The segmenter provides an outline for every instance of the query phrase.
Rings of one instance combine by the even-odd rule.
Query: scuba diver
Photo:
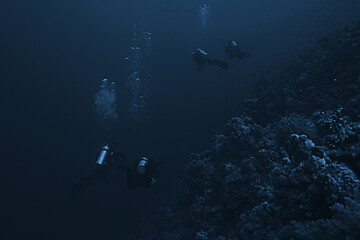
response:
[[[199,48],[192,54],[193,60],[196,62],[198,71],[202,71],[207,63],[208,64],[212,65],[215,64],[222,68],[222,69],[226,69],[230,66],[229,65],[227,62],[221,61],[215,59],[211,59],[208,55],[208,53],[203,50]]]
[[[126,157],[118,151],[118,147],[114,144],[104,144],[100,152],[96,161],[96,166],[94,172],[80,179],[80,181],[72,188],[71,195],[75,197],[82,195],[89,186],[95,181],[99,179],[105,179],[107,176],[110,168],[115,168],[120,170],[126,172],[127,176],[127,184],[129,189],[134,189],[140,186],[145,188],[149,188],[156,182],[155,178],[159,175],[156,169],[163,162],[154,162],[146,157],[142,157],[136,160],[132,168],[128,167],[124,162]]]
[[[239,45],[235,42],[237,41],[230,41],[225,44],[225,52],[227,56],[231,59],[237,58],[240,60],[244,59],[245,58],[250,58],[251,56],[251,54],[245,51],[243,51],[241,50]]]
[[[128,168],[127,171],[127,182],[129,189],[134,189],[140,186],[144,187],[145,188],[150,188],[156,181],[156,177],[160,176],[159,175],[157,171],[157,167],[163,163],[161,162],[154,162],[147,157],[143,156],[135,161],[132,168]]]

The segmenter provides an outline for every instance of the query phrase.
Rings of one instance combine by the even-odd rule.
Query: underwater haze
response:
[[[283,187],[296,196],[311,190],[295,185],[291,178],[294,161],[307,167],[317,176],[331,176],[339,182],[344,177],[339,171],[351,172],[351,183],[342,185],[344,192],[331,192],[330,196],[339,196],[328,209],[317,211],[312,208],[302,217],[280,218],[279,222],[328,220],[334,217],[329,211],[351,200],[354,206],[360,206],[358,191],[360,150],[357,137],[360,133],[358,105],[360,66],[359,38],[360,2],[355,0],[108,0],[18,1],[2,0],[0,4],[1,113],[0,144],[0,239],[167,239],[171,240],[182,239],[318,239],[316,235],[290,235],[312,227],[307,225],[301,229],[268,227],[242,229],[247,223],[256,224],[257,219],[270,219],[253,210],[273,206],[269,196],[285,194],[270,190]],[[148,189],[128,189],[125,173],[111,168],[108,176],[93,183],[79,196],[73,197],[71,190],[76,182],[94,170],[97,156],[103,144],[115,142],[129,164],[144,155],[162,163],[156,183]],[[198,48],[205,50],[211,58],[229,62],[229,69],[223,69],[215,64],[207,64],[201,72],[191,54]],[[341,234],[328,236],[335,239],[355,239],[360,236],[360,217],[344,215],[344,219],[355,218],[348,229],[345,222]],[[231,59],[225,54],[225,44],[234,39],[243,50],[251,54],[251,58]],[[335,118],[344,125],[338,127],[342,135],[337,142],[323,129]],[[247,187],[258,180],[275,184],[266,188],[272,194],[261,194]],[[232,183],[223,187],[223,194],[210,179],[223,179]],[[294,184],[277,185],[272,175],[285,175],[282,181]],[[339,167],[329,172],[318,165],[325,162]],[[322,204],[320,194],[310,198],[319,209]],[[227,199],[207,198],[209,189]],[[274,133],[275,129],[286,129],[291,124],[295,125],[286,133]],[[282,159],[267,165],[258,159]],[[303,197],[294,208],[307,206]],[[315,69],[307,66],[320,62],[325,64]],[[259,170],[251,165],[263,164],[264,169]],[[308,54],[320,44],[322,50]],[[299,83],[300,76],[312,81]],[[281,171],[265,168],[276,165]],[[292,67],[296,62],[308,67]],[[316,164],[306,162],[316,156]],[[228,189],[248,189],[234,193]],[[318,81],[331,78],[331,84]],[[212,170],[204,171],[203,166],[212,166]],[[185,215],[194,216],[191,220],[185,219]],[[220,212],[205,210],[206,206]],[[249,201],[259,205],[249,207]]]

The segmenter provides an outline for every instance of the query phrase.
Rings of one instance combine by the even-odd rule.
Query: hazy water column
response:
[[[101,83],[100,90],[94,97],[94,106],[99,119],[99,120],[107,126],[110,126],[115,124],[118,120],[118,115],[116,109],[117,104],[116,103],[117,99],[116,94],[116,87],[115,82],[112,82],[105,78],[104,78]]]
[[[201,25],[203,30],[205,30],[207,29],[208,19],[210,16],[210,7],[206,0],[203,0],[201,3],[199,10],[199,16]]]
[[[150,93],[149,88],[149,84],[151,76],[150,71],[150,58],[152,51],[151,47],[152,45],[152,34],[148,32],[138,34],[135,26],[134,33],[133,42],[131,48],[130,46],[128,61],[129,59],[129,70],[128,85],[131,97],[131,102],[129,108],[129,110],[132,120],[136,122],[137,124],[144,121],[148,116],[148,105],[147,101]]]

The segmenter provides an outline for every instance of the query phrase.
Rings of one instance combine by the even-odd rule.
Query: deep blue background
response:
[[[226,120],[240,112],[238,105],[250,92],[261,73],[274,78],[302,49],[311,47],[318,38],[338,27],[359,19],[360,3],[354,0],[209,0],[211,14],[207,29],[202,29],[198,16],[201,1],[129,0],[73,0],[51,1],[46,0],[24,1],[1,0],[0,5],[0,58],[1,62],[0,101],[1,110],[0,147],[0,229],[3,239],[51,239],[122,239],[135,232],[153,215],[160,204],[167,202],[181,179],[182,168],[188,162],[190,152],[198,152],[206,148],[215,134],[221,131]],[[85,193],[84,198],[74,199],[68,195],[70,188],[79,178],[92,170],[98,149],[108,139],[116,140],[130,160],[141,154],[150,154],[153,158],[165,161],[158,184],[149,190],[128,191],[123,176],[114,170],[105,182],[97,183]],[[153,47],[151,97],[149,104],[150,118],[142,129],[134,130],[129,119],[126,82],[128,73],[128,63],[124,60],[131,44],[134,22],[138,25],[139,30],[153,32]],[[99,90],[100,81],[104,76],[118,83],[118,97],[119,125],[108,132],[97,119],[92,107],[94,94]],[[191,59],[191,52],[198,47],[204,48],[214,57],[225,59],[223,48],[225,42],[235,38],[245,49],[252,53],[253,58],[245,61],[232,61],[228,72],[214,67],[198,73]]]

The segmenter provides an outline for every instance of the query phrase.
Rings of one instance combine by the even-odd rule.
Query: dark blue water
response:
[[[267,1],[233,0],[223,1],[209,0],[210,14],[206,30],[202,28],[198,15],[201,1],[130,0],[116,1],[112,0],[16,1],[4,0],[0,3],[1,49],[1,75],[0,88],[1,116],[0,141],[1,231],[5,239],[123,239],[136,231],[153,216],[160,204],[165,204],[181,179],[182,170],[192,152],[199,152],[211,143],[213,135],[221,131],[226,120],[240,112],[239,105],[245,96],[251,95],[257,79],[263,74],[274,78],[300,50],[310,47],[322,36],[338,27],[359,19],[360,4],[355,1],[334,0],[300,1],[291,0]],[[72,186],[79,178],[92,170],[99,146],[110,139],[118,142],[122,152],[131,160],[142,154],[148,154],[167,163],[162,167],[160,180],[152,189],[131,191],[127,189],[124,175],[114,170],[106,180],[95,184],[79,199],[70,198],[69,193]],[[131,45],[135,22],[141,31],[150,31],[153,35],[153,48],[149,108],[150,117],[139,129],[134,129],[128,111],[128,90],[125,85],[129,72],[128,63],[124,60]],[[219,59],[226,59],[223,47],[225,42],[234,38],[254,57],[245,61],[230,61],[231,67],[227,72],[212,66],[199,73],[191,58],[191,52],[200,46]],[[99,89],[100,82],[104,76],[117,83],[118,113],[118,124],[109,131],[96,117],[93,107],[93,97]]]

